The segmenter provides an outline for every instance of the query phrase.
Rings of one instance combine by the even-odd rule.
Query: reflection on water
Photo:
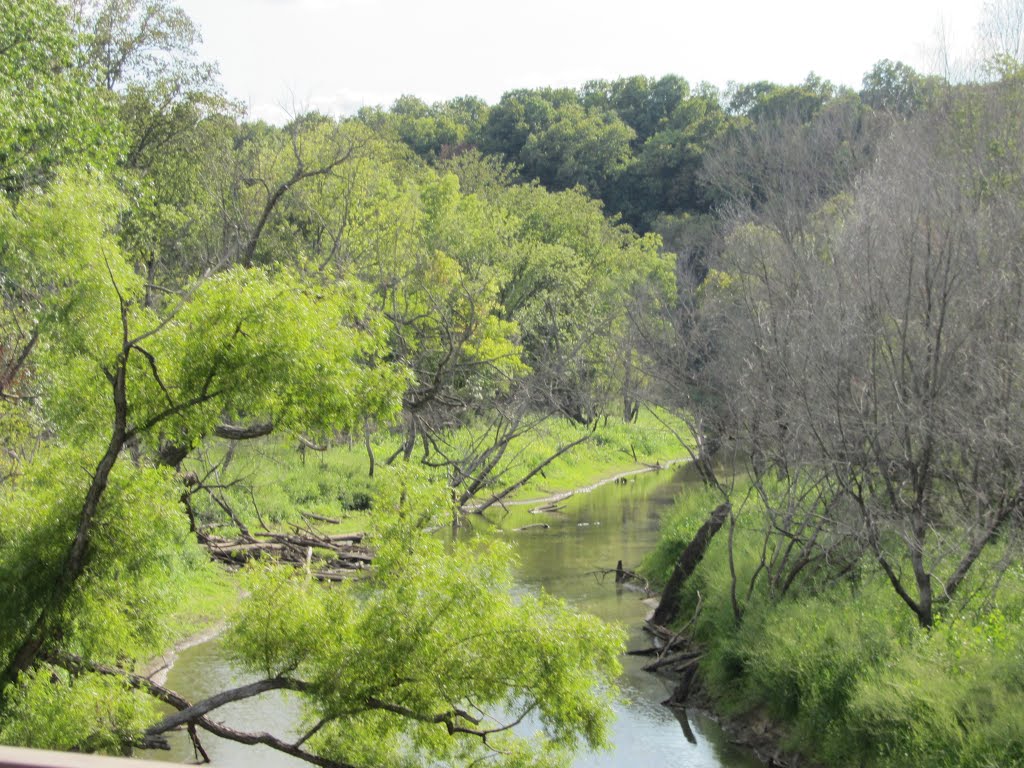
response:
[[[498,535],[516,542],[520,563],[517,576],[525,589],[544,589],[576,607],[628,627],[630,647],[635,648],[650,644],[639,628],[649,608],[641,601],[643,594],[614,585],[614,576],[602,577],[597,571],[613,568],[620,559],[627,568],[635,567],[657,541],[661,517],[678,495],[697,488],[698,481],[687,468],[640,475],[623,485],[609,484],[589,494],[573,497],[556,513],[531,514],[529,506],[492,510],[458,535]],[[691,743],[673,712],[659,704],[672,693],[668,682],[642,671],[643,658],[625,656],[620,686],[626,701],[616,704],[612,751],[580,754],[575,765],[591,767],[660,766],[686,768],[753,768],[761,763],[729,745],[719,728],[705,717],[691,715],[690,724],[697,743]],[[215,640],[184,652],[169,675],[168,686],[193,700],[247,681],[233,673]],[[282,724],[297,723],[299,706],[284,693],[238,703],[218,714],[217,719],[247,730],[281,731]],[[260,768],[274,766],[307,765],[266,748],[243,746],[204,735],[203,742],[215,765]],[[182,733],[171,754],[163,753],[164,758],[182,762],[193,757],[187,739]],[[514,530],[540,521],[550,525],[547,529]]]

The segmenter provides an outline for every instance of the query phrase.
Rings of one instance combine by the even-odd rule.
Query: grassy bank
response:
[[[625,423],[615,418],[598,425],[589,439],[554,461],[522,487],[508,497],[510,501],[540,498],[588,486],[602,479],[633,470],[689,457],[676,435],[688,435],[685,425],[663,413],[657,418],[643,411],[634,423]],[[518,448],[503,467],[502,481],[510,482],[523,476],[559,448],[587,435],[590,430],[563,420],[552,420],[541,427],[534,437]],[[659,419],[666,421],[672,429],[667,428]]]
[[[168,618],[169,633],[174,646],[192,637],[209,632],[224,624],[231,616],[240,599],[240,592],[236,580],[230,571],[211,561],[202,565],[192,573],[186,587],[187,597]]]
[[[945,613],[931,630],[922,630],[886,580],[870,562],[859,562],[841,578],[812,578],[780,599],[772,595],[761,579],[748,595],[748,586],[761,561],[763,538],[756,509],[747,502],[739,513],[733,536],[733,559],[741,618],[734,617],[727,526],[715,537],[704,560],[689,581],[681,605],[680,624],[697,615],[691,627],[693,641],[705,651],[700,667],[703,684],[718,710],[727,716],[758,712],[784,727],[783,745],[834,768],[928,766],[987,768],[1024,765],[1024,571],[1011,567],[993,589],[998,554],[975,576],[974,595],[954,612]],[[662,543],[646,560],[645,571],[653,581],[663,583],[682,549],[720,498],[709,495],[687,497],[665,521]]]
[[[335,445],[322,452],[301,449],[297,442],[273,440],[237,444],[227,468],[214,480],[223,488],[218,492],[246,525],[255,527],[265,523],[268,527],[300,523],[310,515],[338,521],[338,532],[365,528],[373,487],[366,450],[359,441]],[[479,495],[480,499],[517,481],[561,448],[589,434],[589,439],[557,458],[510,496],[509,500],[538,498],[586,486],[606,477],[688,456],[676,435],[687,435],[685,425],[664,414],[642,413],[634,424],[611,418],[592,429],[563,420],[550,420],[510,446],[491,483]],[[374,446],[379,471],[382,460],[397,449],[397,438],[378,434]],[[223,511],[210,499],[197,498],[196,507],[210,519],[224,519]],[[451,436],[453,445],[470,438],[466,432]],[[206,470],[198,463],[189,468],[202,477]],[[223,462],[223,447],[210,458]],[[414,454],[412,461],[419,461],[419,454]]]

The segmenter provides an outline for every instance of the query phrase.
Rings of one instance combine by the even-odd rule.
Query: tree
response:
[[[732,84],[728,94],[728,110],[734,114],[746,116],[755,123],[794,118],[805,123],[820,109],[839,94],[835,86],[811,72],[801,85],[785,86],[765,81],[748,84]]]
[[[795,107],[788,95],[765,103],[772,106],[756,120],[735,124],[722,134],[705,159],[702,171],[709,197],[721,207],[747,211],[758,220],[766,221],[788,247],[797,248],[810,227],[810,220],[821,204],[845,190],[859,171],[871,162],[876,145],[888,123],[876,118],[850,93],[807,115],[805,101],[818,105],[817,96],[800,91]]]
[[[250,573],[253,596],[228,637],[237,659],[272,685],[298,691],[306,704],[308,729],[302,747],[326,758],[330,765],[392,765],[412,762],[496,760],[504,764],[558,765],[580,743],[592,747],[603,745],[610,714],[603,700],[612,690],[620,638],[617,632],[588,617],[576,614],[548,596],[512,596],[507,550],[502,544],[481,542],[446,553],[444,542],[423,533],[423,525],[444,522],[447,493],[442,485],[425,486],[423,477],[405,468],[386,482],[376,503],[379,546],[371,579],[328,590],[310,590],[301,575],[277,570]],[[175,724],[206,717],[199,703],[150,728],[152,736]],[[529,717],[541,730],[529,738],[518,735],[512,728]],[[315,623],[332,642],[320,643],[307,629]]]
[[[1024,59],[1024,6],[1017,0],[987,0],[982,7],[982,15],[979,25],[981,55],[991,63],[1014,61],[1020,64]]]
[[[5,212],[6,272],[27,299],[22,311],[34,313],[46,356],[38,363],[48,373],[39,405],[65,438],[87,447],[79,461],[88,461],[90,446],[101,456],[84,489],[67,491],[67,499],[83,498],[77,512],[64,508],[54,520],[71,529],[72,547],[40,571],[49,586],[15,605],[19,618],[9,628],[3,678],[5,683],[30,667],[48,647],[72,636],[64,622],[83,619],[65,613],[90,565],[94,538],[109,512],[107,489],[122,453],[133,440],[147,441],[155,448],[165,439],[188,447],[212,431],[222,418],[265,417],[283,428],[299,426],[308,429],[358,423],[365,408],[385,418],[396,407],[395,384],[402,380],[385,367],[365,371],[355,361],[379,342],[371,335],[341,331],[345,322],[354,322],[361,312],[351,296],[324,291],[314,300],[290,277],[235,270],[197,284],[162,316],[140,303],[146,289],[109,236],[118,201],[94,179],[70,173],[44,195],[38,195]],[[333,333],[325,338],[323,319],[333,317]],[[61,253],[62,259],[47,262],[46,253]]]
[[[862,101],[876,111],[882,111],[905,118],[910,116],[926,104],[935,88],[935,82],[920,75],[910,67],[900,62],[893,62],[887,59],[878,62],[863,78],[863,85],[860,95]]]
[[[1006,132],[1020,95],[1015,87],[965,90],[896,133],[877,163],[849,195],[821,206],[796,246],[777,228],[749,224],[735,230],[729,247],[738,303],[728,303],[727,350],[723,350],[721,380],[728,401],[735,403],[732,424],[749,444],[754,472],[773,471],[797,492],[821,486],[813,505],[830,530],[861,543],[923,627],[931,626],[938,612],[955,603],[969,573],[1008,528],[1020,523],[1021,463],[1015,439],[1021,369],[1018,346],[1007,335],[1020,324],[1020,269],[1012,244],[1019,238],[1017,217],[1009,212],[1021,195],[1020,155]]]
[[[641,145],[663,127],[680,104],[689,94],[689,85],[685,80],[675,75],[667,75],[657,80],[642,76],[623,78],[610,82],[602,80],[590,81],[583,86],[581,93],[585,106],[598,111],[613,113],[636,132],[634,147]]]
[[[357,159],[373,144],[373,137],[357,123],[339,123],[322,115],[310,114],[297,117],[280,130],[262,123],[230,127],[228,134],[216,137],[222,144],[210,159],[210,176],[216,184],[213,215],[208,219],[209,231],[204,255],[210,263],[240,263],[246,266],[286,261],[298,266],[303,261],[301,252],[288,251],[295,242],[295,220],[285,210],[289,201],[320,181],[344,173],[343,168]]]
[[[579,104],[579,96],[573,89],[520,89],[505,93],[497,105],[490,110],[482,134],[481,148],[485,153],[503,155],[508,162],[516,162],[530,135],[547,129],[554,121],[557,110],[562,106]]]
[[[41,352],[32,361],[40,385],[35,402],[54,437],[43,442],[18,480],[2,489],[0,582],[7,597],[2,614],[0,735],[18,743],[119,752],[126,744],[155,743],[171,726],[187,724],[248,743],[261,743],[324,766],[496,756],[512,764],[528,757],[556,765],[578,744],[603,745],[620,640],[618,634],[548,598],[514,598],[508,590],[507,553],[499,546],[449,552],[422,529],[447,515],[447,490],[406,471],[382,490],[377,505],[377,563],[371,580],[327,591],[297,575],[278,570],[252,574],[252,596],[230,635],[239,660],[267,676],[259,683],[193,703],[132,674],[125,666],[158,648],[162,639],[161,610],[175,599],[176,584],[198,554],[179,503],[184,479],[162,463],[164,442],[193,447],[225,420],[255,420],[300,433],[357,428],[367,416],[385,425],[397,413],[406,381],[401,366],[377,362],[388,330],[358,284],[309,283],[290,271],[238,266],[202,279],[155,307],[145,305],[145,286],[111,236],[121,201],[105,184],[89,174],[65,172],[50,189],[4,206],[0,226],[7,248],[3,267],[38,326]],[[227,729],[206,716],[221,704],[280,688],[298,691],[309,702],[311,731],[299,743]],[[510,730],[527,715],[538,717],[546,737],[528,743]],[[181,712],[161,719],[146,702],[151,697],[171,704]],[[314,636],[331,637],[333,642],[309,644]]]
[[[91,87],[94,75],[81,61],[67,10],[52,0],[29,0],[25,2],[4,2],[0,7],[0,172],[0,191],[11,194],[46,182],[55,168],[68,161],[92,162],[106,168],[119,152],[121,136],[113,119],[110,100]]]
[[[538,397],[565,416],[585,425],[591,423],[610,402],[623,396],[624,376],[635,367],[627,362],[633,348],[629,343],[632,301],[643,289],[656,287],[660,297],[671,278],[671,267],[658,252],[655,238],[638,238],[629,228],[608,223],[599,204],[575,189],[553,194],[535,185],[512,187],[501,197],[515,224],[515,247],[501,258],[508,273],[499,293],[504,315],[521,328],[525,362],[531,367]]]
[[[44,85],[55,102],[18,102],[10,155],[11,183],[0,200],[3,442],[15,452],[0,489],[0,741],[110,753],[160,741],[167,729],[181,725],[249,743],[263,743],[321,766],[496,759],[507,764],[561,764],[576,747],[604,745],[621,636],[550,598],[511,595],[508,552],[498,545],[449,550],[422,530],[453,515],[452,490],[464,501],[486,488],[509,445],[550,414],[523,359],[518,326],[499,303],[510,274],[502,260],[518,234],[509,208],[486,197],[460,193],[455,176],[437,174],[356,122],[302,114],[282,128],[238,121],[205,87],[208,68],[190,68],[195,28],[170,4],[112,0],[83,10],[77,35],[57,6],[41,5],[39,18],[10,11],[13,55],[3,73],[14,87]],[[205,559],[190,499],[197,482],[181,466],[214,435],[235,441],[288,433],[312,444],[345,432],[387,429],[398,420],[414,442],[423,437],[423,463],[450,472],[434,484],[406,465],[384,474],[376,504],[376,565],[369,579],[328,592],[302,575],[274,569],[252,573],[252,595],[231,635],[240,662],[266,676],[257,683],[195,703],[135,675],[131,668],[166,644],[166,614]],[[299,742],[226,729],[207,715],[223,704],[279,688],[302,694],[313,720]],[[127,153],[89,145],[90,137],[45,132],[83,104],[125,132]],[[318,620],[333,642],[311,647],[308,620]],[[616,231],[607,264],[633,243],[625,231]],[[530,717],[543,735],[526,740],[511,730]],[[451,111],[481,121],[477,103],[460,101]],[[18,141],[55,138],[52,156]],[[468,448],[452,439],[459,425],[470,425]],[[166,718],[152,708],[158,700],[179,711]],[[595,207],[586,226],[604,221]]]
[[[429,162],[436,162],[445,156],[460,152],[479,141],[481,131],[487,119],[489,108],[480,98],[467,96],[429,105],[414,96],[405,95],[396,100],[387,113],[367,109],[360,112],[360,118],[379,131],[392,131],[420,157]]]
[[[166,0],[98,0],[79,4],[76,19],[90,58],[98,67],[103,84],[111,91],[133,82],[151,82],[183,59],[191,59],[201,36],[193,22],[182,10]],[[167,56],[177,57],[177,62],[168,63]]]
[[[612,181],[628,165],[630,158],[630,143],[634,137],[633,131],[614,115],[602,115],[594,111],[587,111],[577,105],[568,105],[557,110],[549,126],[531,133],[524,143],[518,158],[523,164],[523,173],[528,177],[537,177],[545,186],[560,191],[581,184],[593,197],[601,197]]]
[[[626,221],[642,231],[651,228],[657,216],[666,214],[707,212],[711,207],[700,177],[706,150],[713,145],[727,126],[727,117],[720,104],[719,94],[712,88],[701,88],[678,103],[672,112],[659,122],[659,129],[649,136],[637,150],[635,163],[631,164],[608,191],[606,197],[610,208],[622,213]]]

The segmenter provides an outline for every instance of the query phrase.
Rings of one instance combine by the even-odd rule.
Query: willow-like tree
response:
[[[319,765],[418,764],[487,756],[511,764],[560,762],[572,748],[604,744],[620,636],[546,597],[510,597],[509,555],[499,546],[448,551],[423,533],[423,526],[450,515],[448,491],[410,474],[384,482],[375,508],[377,564],[368,580],[332,591],[283,571],[253,572],[251,596],[230,633],[239,662],[266,675],[259,683],[195,703],[135,675],[133,668],[169,643],[169,616],[205,563],[182,502],[188,480],[175,467],[211,434],[273,431],[317,437],[397,419],[411,377],[408,367],[391,354],[391,328],[370,287],[335,262],[311,269],[302,252],[280,260],[282,236],[297,221],[282,212],[292,197],[349,164],[350,135],[318,117],[298,120],[284,131],[253,125],[238,154],[217,159],[191,150],[178,155],[189,162],[208,162],[224,208],[198,220],[185,259],[151,269],[145,249],[161,250],[170,229],[147,234],[139,222],[161,229],[161,219],[143,216],[108,148],[90,145],[86,126],[109,117],[107,82],[72,54],[83,49],[62,6],[40,0],[30,9],[3,3],[5,44],[0,72],[6,94],[23,88],[25,99],[3,102],[17,121],[0,138],[0,175],[9,180],[0,203],[2,363],[0,424],[6,449],[0,511],[0,742],[39,747],[115,752],[160,740],[171,724],[153,706],[160,700],[179,710],[176,721],[250,743],[262,742]],[[219,705],[275,688],[292,688],[307,701],[311,731],[298,741],[229,730],[210,716]],[[216,117],[194,129],[231,150],[237,128]],[[188,219],[192,168],[183,168],[180,200],[165,201],[179,227]],[[224,237],[209,236],[217,213],[240,226]],[[47,83],[51,101],[32,96],[37,83]],[[54,139],[49,152],[38,151],[42,135]],[[535,736],[509,726],[527,720]],[[50,131],[66,118],[75,131]],[[386,751],[379,734],[395,735]]]

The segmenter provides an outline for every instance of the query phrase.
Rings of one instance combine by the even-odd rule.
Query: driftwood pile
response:
[[[254,559],[269,557],[282,562],[306,568],[312,577],[322,581],[339,581],[360,572],[372,562],[372,551],[362,543],[365,534],[323,534],[309,527],[301,528],[295,527],[293,533],[263,532],[248,533],[235,538],[227,538],[206,534],[200,537],[214,559],[229,565],[240,566]]]

